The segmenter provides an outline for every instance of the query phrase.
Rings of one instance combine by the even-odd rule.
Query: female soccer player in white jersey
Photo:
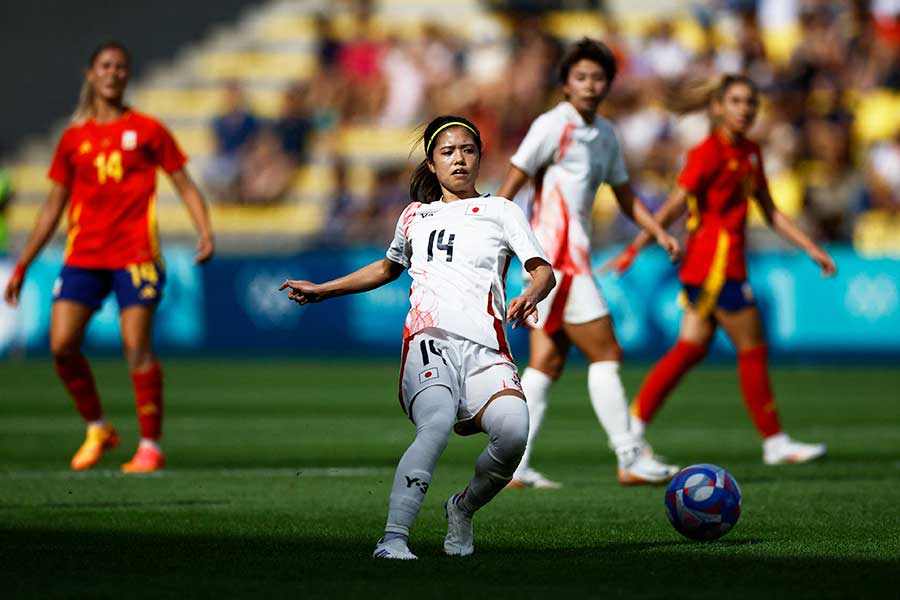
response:
[[[536,307],[556,284],[553,272],[521,209],[504,199],[479,195],[475,188],[483,145],[475,125],[461,117],[441,116],[427,125],[423,137],[426,157],[413,176],[410,191],[413,202],[402,212],[385,258],[348,275],[322,284],[292,280],[285,281],[280,289],[290,288],[289,298],[301,304],[371,290],[395,280],[408,268],[413,281],[403,337],[399,397],[402,408],[416,426],[416,437],[399,462],[394,478],[384,536],[373,551],[376,558],[415,559],[408,547],[409,532],[429,486],[437,459],[446,447],[452,430],[463,436],[483,432],[489,436],[489,443],[476,461],[475,472],[464,491],[450,497],[445,506],[449,525],[443,548],[449,555],[468,555],[474,551],[472,516],[508,484],[524,451],[528,432],[528,413],[516,369],[504,335],[507,318],[516,326],[536,314]],[[526,290],[506,306],[505,279],[512,255],[517,256],[533,279]]]
[[[678,242],[660,227],[632,191],[620,146],[610,123],[595,113],[609,90],[616,73],[616,60],[608,47],[600,42],[584,38],[565,53],[558,73],[566,100],[536,119],[511,160],[511,167],[497,195],[512,199],[529,179],[534,178],[535,193],[532,211],[532,226],[548,256],[560,283],[539,307],[539,319],[530,333],[530,360],[521,380],[528,402],[531,425],[526,451],[513,479],[512,487],[560,487],[530,467],[530,455],[544,418],[550,386],[562,373],[570,347],[573,343],[589,361],[588,388],[591,404],[618,458],[618,478],[623,484],[663,483],[675,474],[678,468],[660,463],[639,436],[630,431],[627,401],[618,372],[622,355],[604,297],[594,282],[590,261],[590,239],[592,207],[598,187],[605,182],[612,187],[621,210],[650,233],[675,261],[680,253]]]

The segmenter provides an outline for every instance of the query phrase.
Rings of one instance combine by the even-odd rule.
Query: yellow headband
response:
[[[428,155],[432,144],[439,133],[443,130],[449,127],[454,126],[461,126],[469,130],[477,138],[479,137],[477,132],[470,126],[465,123],[457,121],[453,121],[444,124],[435,131],[429,140],[426,146],[426,155]]]

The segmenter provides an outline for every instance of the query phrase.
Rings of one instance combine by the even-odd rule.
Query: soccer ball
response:
[[[711,464],[696,464],[684,468],[673,478],[666,489],[665,500],[666,513],[671,523],[678,532],[691,539],[706,541],[718,539],[732,529],[740,515],[742,498],[740,489],[734,478],[724,468]]]

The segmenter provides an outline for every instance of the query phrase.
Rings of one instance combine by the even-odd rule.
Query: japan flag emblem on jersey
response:
[[[474,204],[468,207],[465,214],[468,215],[479,216],[485,213],[486,209],[486,205],[482,204]]]
[[[121,146],[123,150],[132,150],[136,149],[137,145],[137,132],[134,130],[125,130],[122,134],[121,142]]]
[[[424,383],[431,380],[439,378],[438,368],[431,368],[423,371],[419,375],[419,382]]]

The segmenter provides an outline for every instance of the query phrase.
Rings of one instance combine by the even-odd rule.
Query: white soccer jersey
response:
[[[508,354],[505,332],[506,312],[505,279],[512,255],[516,255],[523,265],[531,258],[546,258],[521,209],[505,199],[487,196],[446,203],[439,201],[428,204],[414,202],[407,206],[399,218],[394,238],[386,253],[387,258],[408,268],[413,281],[410,293],[410,309],[404,326],[404,340],[427,327],[436,327],[496,350]]]
[[[610,122],[597,116],[592,124],[585,123],[581,116],[569,102],[563,102],[536,118],[510,162],[529,175],[535,178],[536,192],[532,212],[532,226],[553,267],[567,274],[580,275],[590,274],[590,240],[592,207],[598,187],[605,182],[615,187],[628,181],[628,175],[620,146]]]

